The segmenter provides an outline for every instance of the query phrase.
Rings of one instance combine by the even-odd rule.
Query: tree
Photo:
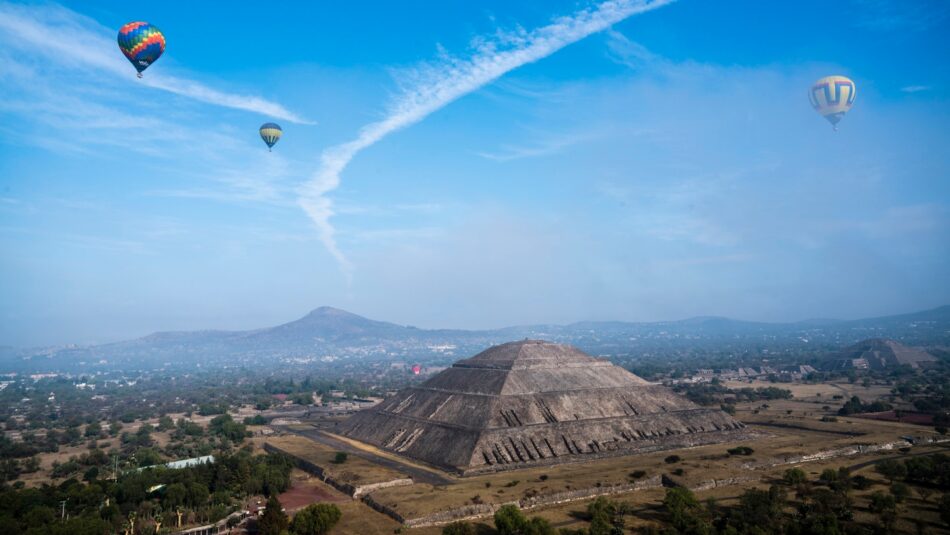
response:
[[[624,523],[622,513],[622,507],[610,500],[604,497],[599,497],[588,506],[588,513],[591,519],[590,535],[610,535],[624,532]]]
[[[890,490],[891,495],[892,495],[897,503],[902,503],[910,496],[910,491],[907,485],[899,482],[896,482],[891,485]]]
[[[557,532],[553,526],[546,520],[540,517],[532,517],[523,530],[523,535],[557,535]]]
[[[886,531],[891,532],[896,521],[897,517],[897,502],[892,495],[886,494],[881,491],[876,491],[870,495],[869,511],[878,515],[882,524]]]
[[[663,504],[665,510],[669,516],[672,526],[682,533],[703,534],[710,533],[712,529],[709,523],[700,516],[701,506],[693,493],[688,489],[681,487],[667,489]]]
[[[836,482],[838,479],[838,472],[831,468],[827,468],[822,471],[819,477],[820,481],[829,484]]]
[[[784,488],[772,485],[768,491],[753,489],[746,490],[740,498],[740,503],[733,516],[729,520],[730,525],[734,525],[742,533],[753,532],[757,528],[768,526],[777,533],[782,533],[783,510],[786,504],[786,496]]]
[[[789,486],[796,486],[806,482],[807,480],[807,475],[801,468],[792,468],[786,470],[783,476],[783,482]]]
[[[950,493],[945,493],[942,497],[939,508],[940,512],[940,517],[943,522],[950,528]]]
[[[499,535],[522,535],[524,529],[527,523],[526,519],[519,508],[515,505],[507,504],[498,509],[494,515],[494,523]]]
[[[102,433],[102,429],[101,425],[98,421],[94,421],[86,426],[84,433],[85,437],[90,438],[99,438]]]
[[[187,491],[185,485],[181,483],[171,483],[165,490],[163,500],[165,508],[169,510],[172,510],[184,504],[187,497]]]
[[[347,453],[343,452],[336,452],[336,453],[332,462],[336,464],[341,464],[345,463],[348,457]]]
[[[246,426],[242,424],[235,422],[229,414],[223,414],[212,419],[209,423],[209,431],[213,434],[217,434],[225,437],[235,442],[242,442],[247,435]]]
[[[297,512],[290,526],[290,531],[296,535],[325,535],[338,523],[342,515],[338,507],[332,504],[324,504],[312,504]]]
[[[907,476],[907,469],[905,465],[893,459],[885,459],[875,465],[875,471],[885,477],[892,482],[896,480],[902,479]]]
[[[174,421],[168,415],[164,415],[159,419],[157,429],[160,431],[167,431],[173,429],[175,426]]]
[[[281,535],[281,532],[288,528],[289,522],[287,515],[283,511],[282,507],[276,496],[271,496],[268,500],[265,509],[258,522],[258,527],[260,535]]]
[[[26,473],[32,473],[38,471],[40,467],[40,463],[39,459],[35,456],[27,458],[23,465],[22,471]]]
[[[442,531],[442,535],[476,535],[476,529],[472,524],[465,522],[454,522],[445,526]]]
[[[187,500],[189,504],[195,507],[198,507],[206,505],[210,494],[207,486],[201,483],[193,482],[188,484],[187,489]]]

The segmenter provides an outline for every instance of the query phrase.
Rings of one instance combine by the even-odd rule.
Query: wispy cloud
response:
[[[912,85],[906,86],[901,88],[901,91],[907,93],[915,93],[929,91],[932,89],[932,86],[926,85]]]
[[[304,119],[281,105],[256,96],[235,94],[217,90],[193,80],[166,74],[159,67],[149,71],[144,79],[136,80],[133,69],[121,54],[115,42],[115,32],[92,19],[57,5],[20,6],[0,3],[0,43],[5,48],[18,50],[25,56],[34,57],[41,56],[51,68],[101,72],[127,79],[129,84],[137,83],[206,103],[255,113],[296,123],[306,123]]]
[[[557,137],[548,137],[530,145],[503,145],[498,152],[477,152],[478,156],[501,163],[519,159],[545,156],[557,153],[568,147],[594,139],[598,136],[592,133],[574,133]]]
[[[674,0],[611,0],[554,20],[551,24],[529,31],[520,28],[509,32],[501,32],[474,40],[472,56],[465,58],[454,57],[443,51],[437,61],[423,65],[402,75],[400,94],[393,101],[386,116],[381,120],[364,126],[354,140],[327,149],[322,155],[320,168],[300,192],[299,203],[316,225],[322,243],[348,276],[351,271],[350,263],[336,242],[335,230],[330,220],[334,213],[333,202],[325,195],[339,186],[341,173],[358,153],[392,133],[415,123],[457,99],[479,89],[518,67],[540,60],[568,45],[601,31],[631,16],[652,10],[668,4]]]
[[[856,15],[853,20],[856,26],[876,31],[919,30],[929,28],[941,22],[950,15],[950,2],[936,0],[852,0]]]
[[[640,69],[648,64],[663,60],[661,57],[652,52],[640,43],[634,42],[618,31],[612,30],[607,32],[608,58],[616,62],[634,69]]]

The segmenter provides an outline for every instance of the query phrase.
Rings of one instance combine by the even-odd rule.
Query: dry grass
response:
[[[844,401],[856,395],[866,400],[879,398],[890,393],[890,386],[873,384],[866,388],[858,383],[853,384],[846,382],[812,383],[774,383],[759,380],[749,381],[732,380],[723,382],[724,386],[735,389],[744,388],[760,388],[775,387],[790,390],[795,399],[800,400],[825,402],[832,404],[842,405]],[[833,400],[834,395],[844,396],[843,400]]]
[[[303,437],[292,435],[286,435],[267,439],[268,443],[302,459],[309,461],[325,470],[328,475],[339,481],[357,486],[388,481],[405,478],[404,474],[376,464],[355,455],[349,455],[347,460],[341,464],[336,464],[332,462],[338,450],[323,445]]]
[[[764,432],[760,438],[740,443],[755,449],[752,456],[731,456],[725,451],[734,445],[721,444],[678,450],[674,452],[683,459],[672,466],[663,462],[669,451],[542,468],[537,468],[459,479],[456,484],[440,487],[423,484],[385,489],[373,493],[374,499],[393,508],[407,519],[479,501],[487,503],[502,503],[520,499],[527,494],[544,494],[567,490],[612,485],[632,481],[627,475],[636,470],[646,471],[646,477],[669,473],[678,468],[685,470],[677,479],[690,487],[711,479],[750,478],[777,479],[790,465],[758,470],[742,468],[742,464],[752,461],[761,461],[862,444],[893,442],[903,435],[928,433],[927,429],[900,423],[841,418],[836,422],[820,422],[821,411],[816,412],[811,404],[792,400],[770,403],[770,407],[752,416],[751,407],[740,407],[739,417],[748,423],[776,423],[795,427],[753,427]],[[881,453],[809,463],[803,467],[817,476],[824,468],[855,464],[864,460],[880,458]],[[723,498],[740,493],[739,487],[734,486],[717,489]],[[622,499],[634,499],[638,496],[649,495],[649,490],[622,495]],[[834,434],[828,432],[857,433],[861,436]],[[540,475],[547,475],[546,481],[541,481]]]

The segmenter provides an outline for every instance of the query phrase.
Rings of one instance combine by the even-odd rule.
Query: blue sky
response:
[[[770,321],[880,315],[950,304],[950,114],[950,3],[933,1],[852,0],[839,2],[659,1],[619,0],[615,2],[327,2],[229,7],[179,2],[0,3],[0,344],[23,345],[106,342],[162,330],[259,327],[291,320],[320,305],[338,306],[367,316],[427,327],[480,327],[599,319],[658,320],[709,314]],[[147,20],[161,28],[169,42],[164,56],[139,80],[114,43],[116,28],[131,20]],[[810,108],[806,92],[813,80],[829,74],[849,75],[858,85],[857,102],[836,133]],[[267,120],[281,123],[286,134],[270,154],[256,133]]]

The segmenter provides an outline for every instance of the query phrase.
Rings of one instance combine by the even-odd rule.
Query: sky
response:
[[[0,2],[0,346],[104,343],[166,330],[258,328],[290,321],[325,304],[377,319],[432,328],[479,328],[592,320],[656,321],[710,315],[765,321],[867,317],[920,310],[950,304],[950,2],[934,0],[756,1],[649,0],[488,2],[236,3],[221,11],[214,2]],[[165,33],[167,50],[140,80],[115,43],[117,28],[132,20],[147,20]],[[816,79],[833,73],[848,76],[858,85],[856,103],[835,132],[809,105],[807,90]],[[283,126],[284,136],[269,154],[256,130],[270,120]]]

